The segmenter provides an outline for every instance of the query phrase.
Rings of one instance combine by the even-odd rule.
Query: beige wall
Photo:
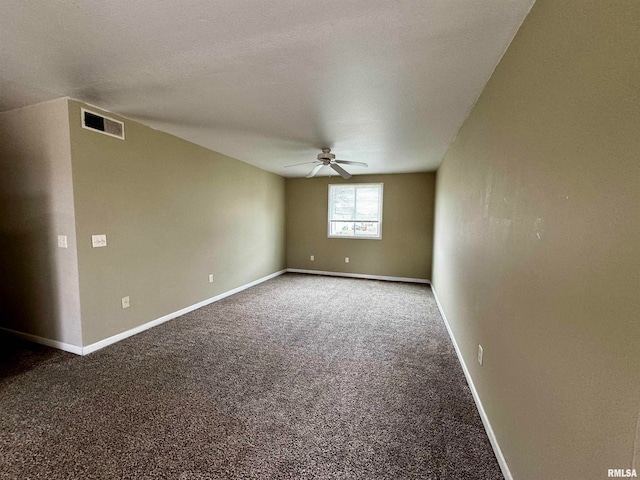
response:
[[[81,334],[74,210],[67,103],[66,99],[60,99],[0,114],[0,252],[0,326],[79,347],[82,341]],[[57,235],[67,235],[68,249],[57,248]]]
[[[435,173],[418,173],[412,174],[378,175],[357,175],[346,181],[338,177],[321,177],[310,179],[287,179],[287,266],[291,268],[350,273],[430,279],[433,231],[433,212],[435,181]],[[382,240],[362,239],[327,238],[328,185],[344,183],[375,183],[384,182]],[[345,264],[344,257],[350,257],[350,264]],[[315,261],[310,261],[310,255],[315,255]]]
[[[640,411],[640,28],[640,4],[635,0],[601,2],[538,0],[464,125],[438,171],[433,282],[515,480],[540,479],[603,479],[609,468],[630,468],[639,446],[635,431]],[[484,346],[484,366],[480,367],[475,359],[478,343]]]
[[[283,178],[124,118],[126,141],[80,128],[80,102],[70,101],[69,114],[78,242],[79,269],[84,345],[90,344],[145,323],[285,268],[285,182]],[[107,234],[107,248],[91,248],[91,234]],[[131,308],[122,309],[120,299],[130,295]],[[212,272],[215,276],[214,284],[208,284],[208,276]]]

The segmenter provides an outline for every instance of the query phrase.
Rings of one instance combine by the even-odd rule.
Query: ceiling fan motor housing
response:
[[[317,157],[318,160],[324,162],[322,163],[327,163],[332,161],[335,160],[335,155],[331,153],[329,148],[323,148],[322,151],[323,153],[318,154]]]

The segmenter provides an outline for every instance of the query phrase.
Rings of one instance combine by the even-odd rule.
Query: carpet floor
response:
[[[8,479],[406,479],[503,479],[429,286],[421,285],[292,274],[286,274],[84,357],[2,337],[0,372],[0,479]]]

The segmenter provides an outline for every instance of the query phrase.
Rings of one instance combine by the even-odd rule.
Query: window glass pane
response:
[[[333,209],[331,217],[332,220],[354,220],[356,193],[356,189],[353,187],[341,187],[333,189]]]
[[[332,221],[330,224],[330,235],[335,236],[354,236],[354,222]]]
[[[356,190],[357,197],[356,206],[356,220],[378,220],[379,194],[379,187],[361,187]]]
[[[370,236],[377,237],[379,234],[378,226],[380,225],[376,222],[356,222],[354,227],[356,236],[365,236],[363,237]]]

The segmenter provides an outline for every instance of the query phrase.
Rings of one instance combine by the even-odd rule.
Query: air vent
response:
[[[118,121],[81,108],[82,122],[82,127],[90,130],[95,131],[114,137],[119,138],[124,140],[124,126],[123,122]]]

